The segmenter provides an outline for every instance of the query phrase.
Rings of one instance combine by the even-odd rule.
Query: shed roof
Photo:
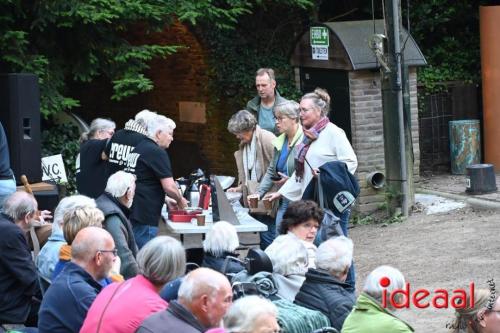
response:
[[[375,33],[380,34],[384,34],[384,20],[367,20],[365,21],[330,22],[319,24],[315,24],[312,26],[325,26],[329,29],[330,33],[329,60],[312,60],[309,29],[304,33],[297,44],[291,58],[291,62],[293,66],[339,69],[350,70],[375,69],[380,67],[373,52],[368,45],[368,40],[374,33],[374,22],[375,24]],[[413,66],[422,66],[428,64],[412,36],[408,34],[407,30],[403,28],[402,33],[403,39],[402,48],[406,40],[404,51],[404,61],[406,65]]]

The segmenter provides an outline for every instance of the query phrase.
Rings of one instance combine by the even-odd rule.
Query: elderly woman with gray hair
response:
[[[362,292],[359,296],[353,310],[347,317],[344,322],[341,333],[369,333],[374,332],[397,333],[405,333],[414,331],[410,325],[397,317],[391,310],[393,309],[389,301],[386,308],[382,306],[382,298],[385,289],[389,296],[393,290],[405,288],[405,280],[403,274],[398,270],[390,266],[379,266],[367,276]],[[389,284],[386,288],[381,286],[381,279],[388,279]],[[400,303],[402,295],[395,295],[396,302]]]
[[[133,277],[138,273],[137,263],[135,258],[138,251],[131,224],[128,218],[135,193],[135,176],[129,173],[122,171],[118,171],[109,177],[104,193],[96,199],[97,207],[104,213],[105,219],[103,223],[103,228],[109,232],[113,238],[121,261],[120,273],[126,279]]]
[[[316,253],[316,268],[310,268],[305,275],[305,280],[300,290],[296,296],[294,303],[310,309],[320,311],[328,317],[333,328],[340,330],[346,317],[350,312],[355,301],[354,288],[345,282],[349,268],[351,264],[353,253],[353,245],[352,241],[344,236],[328,239],[320,245]],[[373,331],[376,332],[384,332],[382,331]]]
[[[236,229],[233,225],[225,221],[220,221],[215,223],[209,232],[207,232],[205,240],[203,242],[204,255],[202,265],[202,267],[211,268],[224,274],[229,273],[238,273],[246,268],[238,262],[229,260],[226,262],[228,256],[236,257],[239,255],[235,251],[239,245],[239,241]]]
[[[234,153],[237,166],[238,174],[238,186],[228,189],[228,192],[243,192],[243,199],[245,206],[247,206],[246,195],[256,193],[259,184],[263,179],[273,157],[273,141],[276,137],[272,133],[262,129],[257,124],[257,120],[249,111],[241,110],[232,116],[228,123],[228,131],[235,135],[240,141],[239,150]],[[257,219],[268,226],[268,231],[260,234],[261,240],[261,248],[265,249],[272,241],[275,236],[275,227],[274,218],[267,215],[255,215]]]
[[[277,321],[278,310],[272,302],[258,296],[246,296],[235,301],[230,308],[223,319],[224,327],[227,333],[246,333],[279,332],[280,328]]]
[[[280,135],[272,141],[274,151],[273,158],[257,190],[257,193],[250,196],[266,199],[265,194],[272,189],[276,190],[283,185],[295,170],[295,162],[296,148],[303,138],[303,133],[302,128],[299,122],[299,104],[293,101],[286,101],[275,105],[274,112],[274,118],[276,123],[276,127]],[[279,225],[289,202],[289,199],[283,197],[280,200],[275,222],[277,231],[279,230]]]
[[[79,154],[76,159],[76,182],[78,193],[94,198],[96,198],[103,193],[109,173],[109,169],[105,152],[107,142],[113,136],[116,125],[113,121],[101,118],[96,118],[91,123],[89,131],[83,133],[80,139],[81,144]]]
[[[159,236],[148,242],[139,252],[137,256],[137,262],[140,274],[122,283],[115,283],[107,287],[100,292],[90,308],[80,332],[84,333],[91,332],[112,332],[131,333],[135,332],[145,318],[152,314],[167,308],[168,303],[159,296],[159,292],[166,283],[175,279],[184,273],[186,261],[184,248],[180,242],[169,236]]]

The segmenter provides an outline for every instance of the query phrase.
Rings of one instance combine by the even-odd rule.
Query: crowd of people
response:
[[[267,68],[256,71],[257,97],[248,102],[247,109],[235,113],[228,122],[228,129],[241,143],[235,155],[238,183],[228,192],[242,192],[242,204],[247,208],[251,199],[271,201],[271,208],[249,212],[269,229],[261,233],[260,256],[269,262],[255,272],[247,260],[238,258],[239,238],[235,226],[225,221],[216,222],[206,234],[203,244],[203,259],[197,269],[188,264],[183,244],[170,236],[158,235],[162,207],[182,209],[188,204],[176,186],[167,149],[172,141],[175,121],[147,110],[141,111],[121,129],[115,132],[115,122],[98,118],[91,123],[89,132],[82,135],[77,167],[78,194],[63,198],[54,211],[51,234],[35,259],[26,238],[33,220],[40,220],[37,201],[32,195],[22,191],[0,189],[1,210],[0,217],[0,330],[14,328],[26,332],[141,332],[277,333],[286,326],[288,332],[310,332],[315,328],[330,327],[338,332],[353,333],[376,332],[412,332],[413,328],[395,315],[392,303],[382,303],[383,294],[405,287],[405,278],[399,270],[390,266],[379,266],[368,275],[357,297],[353,261],[354,244],[348,237],[350,206],[338,213],[341,233],[327,239],[318,237],[318,231],[329,227],[323,223],[328,207],[304,198],[308,185],[317,179],[320,167],[329,162],[340,162],[353,175],[357,166],[356,156],[343,130],[329,121],[330,95],[320,88],[303,96],[299,103],[287,100],[278,94],[273,70]],[[453,332],[498,332],[500,325],[500,299],[478,289],[475,293],[475,305],[458,311]],[[0,126],[0,181],[12,179],[12,171],[6,172],[4,154],[8,149]],[[246,283],[256,288],[235,291]],[[386,287],[381,285],[381,278],[391,281]]]

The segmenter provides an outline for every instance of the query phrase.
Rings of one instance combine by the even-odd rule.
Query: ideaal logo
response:
[[[431,306],[438,309],[445,309],[451,306],[453,308],[458,309],[473,308],[475,303],[474,296],[474,283],[470,282],[468,290],[462,289],[454,289],[451,293],[444,289],[436,289],[433,291],[429,291],[428,289],[420,288],[412,292],[410,284],[407,282],[404,289],[395,289],[390,292],[386,289],[391,283],[390,279],[386,277],[382,277],[379,282],[383,288],[382,301],[382,306],[386,309],[389,303],[395,309],[409,308],[410,304],[415,307],[420,309],[427,308]],[[469,299],[469,304],[467,304],[467,299]]]

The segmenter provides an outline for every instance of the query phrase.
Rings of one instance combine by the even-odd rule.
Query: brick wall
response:
[[[187,47],[163,59],[155,59],[150,64],[150,69],[147,75],[154,83],[154,90],[124,100],[120,102],[111,102],[110,97],[112,92],[109,83],[102,82],[91,86],[74,87],[73,94],[82,100],[82,108],[76,111],[89,121],[96,117],[109,117],[116,121],[119,128],[142,109],[150,109],[173,119],[177,125],[174,135],[174,141],[172,148],[181,141],[198,145],[204,158],[209,161],[210,171],[217,174],[236,175],[236,166],[234,160],[233,153],[237,148],[237,141],[227,130],[227,121],[234,111],[227,108],[211,94],[208,84],[209,80],[206,60],[207,54],[203,47],[188,28],[177,22],[160,33],[147,34],[140,29],[130,33],[127,37],[131,43],[156,43],[166,45],[183,45]],[[207,124],[179,122],[178,101],[202,102],[206,103],[207,117]],[[179,152],[170,157],[175,168],[176,163],[187,163],[190,152]]]
[[[385,173],[382,100],[380,76],[379,72],[363,71],[349,72],[349,81],[351,116],[352,144],[358,158],[358,168],[356,174],[362,191],[357,202],[357,210],[362,213],[368,213],[378,209],[385,200],[384,190],[377,190],[367,184],[366,178],[371,172],[378,171]],[[416,77],[416,69],[411,69],[410,74],[410,95],[413,147],[415,159],[414,168],[414,180],[418,180],[419,161],[418,116]]]

